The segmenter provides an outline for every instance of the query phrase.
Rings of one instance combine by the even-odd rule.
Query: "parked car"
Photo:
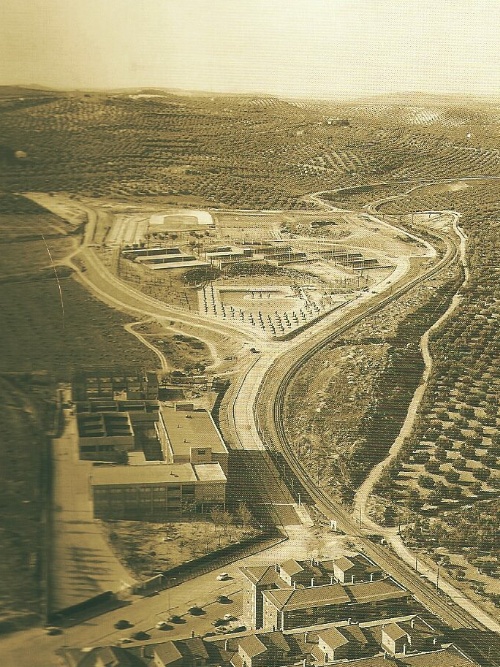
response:
[[[246,626],[242,625],[241,626],[237,626],[231,629],[230,632],[232,633],[236,633],[243,632],[246,630]]]
[[[196,605],[191,607],[188,610],[189,613],[194,616],[199,616],[205,614],[205,611],[200,607]]]
[[[123,644],[126,643],[132,643],[133,640],[131,638],[125,637],[119,639],[119,643]]]
[[[236,620],[234,616],[230,614],[225,614],[223,617],[224,620],[227,621],[231,621]]]
[[[185,622],[183,618],[181,616],[177,615],[173,615],[169,617],[169,621],[172,623],[177,624],[183,623]]]
[[[171,629],[172,625],[171,627],[168,622],[164,620],[160,620],[162,621],[157,622],[155,627],[158,629],[166,630]]]
[[[219,574],[218,574],[216,578],[216,579],[220,581],[224,581],[229,579],[229,575],[227,572],[223,572]]]
[[[216,618],[212,623],[213,626],[215,627],[219,627],[227,624],[227,622],[225,619],[221,618]]]
[[[62,634],[62,630],[60,627],[54,626],[49,626],[45,628],[45,630],[47,635],[57,635]]]
[[[232,602],[232,600],[225,595],[219,595],[216,599],[217,602],[224,604],[228,604]]]
[[[131,626],[131,623],[127,620],[123,619],[119,619],[114,625],[115,628],[118,629],[125,629]]]

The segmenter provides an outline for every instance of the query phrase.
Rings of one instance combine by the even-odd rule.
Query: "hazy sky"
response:
[[[492,94],[500,93],[500,0],[0,0],[0,84],[31,83],[68,88],[110,88],[152,86],[228,92],[257,91],[284,95],[321,97],[411,90]]]

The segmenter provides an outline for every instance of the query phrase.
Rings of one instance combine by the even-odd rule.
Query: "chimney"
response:
[[[310,586],[313,587],[314,587],[314,577],[312,577],[311,580]]]
[[[228,646],[229,640],[227,637],[224,642],[224,650],[226,651],[228,650]]]
[[[330,574],[330,585],[334,584],[333,583],[334,578],[333,574]]]
[[[295,591],[296,587],[296,581],[293,581],[293,588]]]
[[[410,622],[410,626],[413,630],[415,623],[415,618],[413,617]]]
[[[304,642],[307,643],[308,639],[308,631],[305,631],[304,636]]]

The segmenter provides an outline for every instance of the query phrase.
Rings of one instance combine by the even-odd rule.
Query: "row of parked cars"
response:
[[[238,619],[233,615],[228,613],[219,618],[215,619],[212,623],[216,632],[207,632],[204,636],[212,636],[218,633],[229,633],[243,632],[247,628],[244,626],[229,627],[229,623]],[[174,624],[181,624],[186,622],[182,616],[173,614],[166,620],[160,620],[155,625],[156,629],[168,631],[172,629]],[[142,631],[136,631],[129,637],[120,638],[120,643],[128,643],[134,640],[145,640],[150,638],[149,633]],[[201,616],[206,613],[204,609],[198,605],[194,605],[188,609],[188,613],[192,616]],[[125,629],[133,627],[129,620],[121,619],[114,624],[115,629]],[[232,600],[228,596],[221,594],[216,597],[216,602],[223,604],[231,604]],[[221,572],[215,577],[219,581],[226,581],[232,578],[227,572]]]

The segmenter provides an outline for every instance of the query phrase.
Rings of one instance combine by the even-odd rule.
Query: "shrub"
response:
[[[455,470],[449,470],[444,473],[444,477],[447,482],[451,483],[455,483],[459,481],[460,477],[460,473]]]
[[[475,478],[482,481],[486,481],[490,478],[491,474],[491,471],[487,468],[478,468],[473,471],[473,474]]]
[[[452,466],[457,470],[465,470],[467,467],[467,461],[464,457],[459,457],[452,462]]]
[[[424,464],[429,461],[430,457],[430,455],[427,451],[423,450],[418,450],[413,454],[413,458],[414,462],[420,464]]]
[[[438,474],[440,471],[440,465],[439,461],[433,460],[431,460],[426,463],[424,467],[427,473]]]
[[[423,474],[418,476],[418,483],[420,487],[425,488],[432,488],[435,486],[435,482],[433,478],[429,476]]]

